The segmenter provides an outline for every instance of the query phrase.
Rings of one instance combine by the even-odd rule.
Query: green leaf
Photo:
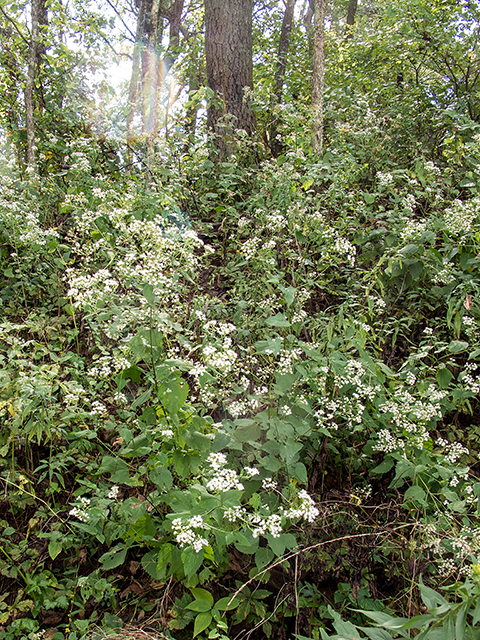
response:
[[[437,370],[436,377],[437,381],[441,389],[446,389],[449,385],[454,375],[446,368],[442,368]]]
[[[209,626],[212,620],[212,614],[209,612],[202,612],[197,615],[195,619],[194,627],[194,631],[193,638],[194,638]]]
[[[296,288],[295,287],[289,286],[288,288],[284,290],[284,295],[287,306],[288,307],[290,307],[293,303],[295,299],[296,292]]]
[[[127,552],[127,548],[119,548],[118,546],[113,549],[102,555],[99,560],[102,564],[102,568],[105,570],[113,569],[123,564],[125,560]]]
[[[394,460],[390,457],[386,457],[378,466],[371,470],[371,473],[378,474],[382,474],[386,473],[391,470],[394,464]]]
[[[270,535],[266,536],[268,543],[269,547],[270,547],[277,557],[280,557],[284,554],[286,546],[286,541],[283,534],[278,537],[274,537]]]
[[[198,553],[192,549],[186,549],[181,555],[183,565],[186,576],[189,577],[193,575],[199,569],[203,562],[204,558],[204,554],[203,550]]]
[[[149,389],[144,392],[131,404],[130,408],[132,411],[142,404],[146,402],[150,397],[152,393],[152,389]]]
[[[155,303],[157,299],[157,297],[153,292],[153,287],[151,284],[147,284],[143,287],[142,292],[143,296],[147,299],[147,301],[150,306],[154,306]]]
[[[411,500],[417,502],[423,506],[426,506],[427,504],[425,499],[426,495],[425,491],[419,486],[410,486],[405,493],[404,497],[406,501]]]
[[[52,560],[56,558],[62,550],[63,546],[60,540],[64,535],[59,532],[53,532],[61,535],[53,536],[48,545],[48,552]]]
[[[223,611],[225,610],[230,611],[238,607],[241,601],[238,597],[232,598],[231,596],[227,596],[222,598],[215,603],[215,606],[218,610]]]
[[[211,593],[205,589],[201,588],[192,588],[191,591],[196,601],[202,601],[206,602],[210,605],[210,609],[214,604],[214,599]]]
[[[448,346],[448,350],[452,353],[459,353],[466,350],[468,347],[468,342],[456,340],[450,342]]]
[[[463,605],[457,615],[455,625],[455,640],[463,640],[465,635],[466,617],[470,602],[468,601],[463,604]]]
[[[190,603],[187,607],[187,608],[196,612],[205,612],[210,611],[212,607],[207,601],[203,600],[194,600],[194,601]]]
[[[419,586],[420,594],[423,602],[427,608],[429,612],[433,612],[436,606],[449,604],[445,598],[441,594],[427,586],[423,584],[423,581],[420,581]]]
[[[476,603],[475,608],[473,614],[472,622],[472,626],[476,626],[477,624],[480,620],[480,599],[478,599]]]
[[[284,315],[280,313],[278,313],[274,316],[269,317],[265,321],[265,323],[276,327],[290,327],[290,321],[286,320]]]

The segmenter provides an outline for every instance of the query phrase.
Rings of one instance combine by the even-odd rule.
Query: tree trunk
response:
[[[31,7],[31,30],[29,50],[27,76],[24,95],[25,99],[26,128],[27,138],[27,168],[32,174],[36,174],[36,154],[35,131],[34,104],[33,94],[37,59],[37,54],[39,38],[39,28],[40,0],[32,0]]]
[[[209,105],[207,113],[207,125],[216,136],[217,149],[224,155],[230,153],[225,138],[225,131],[220,122],[221,118],[227,114],[234,117],[233,127],[243,129],[250,135],[255,131],[255,116],[244,100],[244,87],[253,88],[252,35],[252,0],[205,0],[205,49],[208,87],[214,92],[214,98]]]
[[[127,131],[127,143],[130,145],[133,141],[132,129],[136,111],[138,98],[140,90],[141,70],[141,64],[143,52],[145,45],[145,26],[146,16],[150,9],[152,4],[152,0],[139,0],[137,22],[132,65],[132,70],[129,88],[127,121],[126,125]]]
[[[324,96],[325,56],[325,17],[327,0],[312,0],[314,7],[314,38],[313,61],[312,96],[313,120],[313,134],[312,143],[313,151],[317,154],[321,154],[323,150],[323,118]]]
[[[354,25],[356,12],[357,10],[358,0],[349,0],[349,3],[347,13],[347,19],[346,21],[348,26],[351,27]]]
[[[277,140],[278,130],[278,118],[274,112],[275,106],[282,103],[283,85],[286,68],[291,32],[293,24],[294,10],[296,0],[286,0],[286,6],[281,29],[278,53],[278,60],[276,68],[274,83],[274,100],[272,106],[272,118],[270,126],[270,147],[273,154],[278,157],[283,150],[283,145],[281,141]]]
[[[162,0],[137,0],[138,11],[131,79],[129,89],[129,110],[127,116],[127,141],[130,145],[134,142],[133,127],[136,114],[140,111],[142,136],[146,143],[147,169],[147,181],[149,181],[150,169],[154,159],[154,146],[159,127],[158,122],[158,112],[159,96],[165,75],[168,71],[168,63],[172,64],[177,54],[182,11],[184,6],[184,0],[174,0],[169,8],[164,7]],[[160,59],[159,53],[163,32],[162,18],[167,18],[170,24],[170,40],[168,53],[164,61]],[[130,147],[129,154],[131,162],[132,149]]]

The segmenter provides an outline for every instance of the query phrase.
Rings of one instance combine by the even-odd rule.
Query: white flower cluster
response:
[[[79,273],[70,268],[66,272],[66,276],[69,286],[67,296],[73,298],[73,306],[80,307],[96,303],[101,295],[108,297],[118,288],[119,283],[107,269],[101,269],[92,275],[88,275],[84,273]]]
[[[445,263],[442,269],[441,269],[434,275],[432,279],[435,284],[440,285],[446,285],[456,280],[456,275],[454,266],[448,263]]]
[[[480,394],[480,377],[473,378],[472,372],[477,370],[478,365],[474,363],[467,363],[464,368],[464,370],[459,377],[465,389],[475,394]]]
[[[197,553],[209,546],[208,540],[197,533],[194,529],[206,529],[207,527],[201,516],[193,516],[184,524],[181,518],[178,518],[172,521],[172,529],[177,543],[179,544],[180,548],[191,545]]]
[[[408,371],[406,375],[406,383],[411,386],[415,385],[417,379],[413,372],[409,371]]]
[[[287,219],[278,211],[275,212],[266,216],[266,223],[271,230],[277,231],[282,229],[286,227],[288,223]]]
[[[449,442],[443,438],[437,438],[437,445],[445,449],[444,458],[445,462],[449,463],[454,464],[464,455],[469,455],[469,450],[460,443],[456,442],[452,443]]]
[[[105,406],[102,402],[95,400],[91,402],[91,407],[90,414],[93,415],[100,415],[105,414],[107,410]]]
[[[261,239],[258,237],[253,237],[246,241],[242,246],[241,252],[248,261],[254,258],[261,244]]]
[[[233,469],[225,468],[227,461],[226,456],[221,453],[211,453],[207,459],[212,469],[216,472],[212,478],[208,481],[206,486],[210,491],[221,492],[225,492],[232,489],[243,490],[244,488],[243,484],[239,481],[237,472]]]
[[[385,173],[381,172],[377,172],[376,176],[380,187],[385,188],[393,185],[394,183],[394,179],[392,174],[388,172]]]
[[[402,202],[403,208],[411,213],[413,213],[414,210],[416,206],[416,200],[414,195],[412,194],[407,194],[402,200]]]
[[[77,518],[82,522],[87,523],[90,519],[88,511],[88,508],[91,502],[90,498],[82,497],[79,500],[79,505],[74,507],[69,511],[69,515],[73,516]]]
[[[429,161],[424,164],[424,168],[425,172],[431,175],[436,177],[440,177],[441,175],[441,169],[435,165],[432,161]]]
[[[120,371],[127,369],[131,366],[130,361],[122,355],[116,354],[110,356],[104,356],[97,361],[95,366],[90,368],[87,375],[90,377],[99,378],[108,378]]]
[[[445,217],[444,219],[447,230],[453,234],[458,235],[469,232],[471,229],[474,222],[480,213],[480,198],[475,198],[465,203],[458,199],[454,201],[453,206],[445,211]]]
[[[204,358],[206,364],[216,369],[221,372],[226,373],[230,372],[232,369],[238,356],[234,350],[229,348],[231,343],[231,339],[227,337],[224,340],[223,349],[219,349],[212,345],[206,345],[202,350]]]
[[[265,478],[262,482],[262,488],[266,490],[275,490],[277,487],[277,482],[271,479],[273,478],[269,477]]]
[[[298,496],[299,504],[298,504],[284,512],[284,517],[292,519],[297,519],[302,518],[308,522],[313,523],[319,515],[319,511],[310,495],[304,490],[299,490]]]
[[[253,537],[257,538],[262,535],[270,534],[272,537],[277,538],[282,534],[282,519],[280,515],[276,514],[269,515],[265,518],[257,514],[251,514],[248,518],[250,524],[254,526],[252,533]]]
[[[383,429],[378,432],[377,437],[377,442],[372,448],[376,451],[381,451],[387,453],[397,452],[402,445],[388,429]]]
[[[119,491],[119,486],[115,485],[113,485],[110,489],[110,490],[107,496],[110,499],[115,499],[118,497]]]
[[[331,252],[335,252],[341,256],[344,256],[351,267],[355,266],[356,254],[356,247],[348,240],[340,235],[336,229],[330,228],[325,228],[322,233],[323,238],[326,242],[326,248],[323,250],[324,258],[331,258]]]
[[[400,236],[403,240],[408,240],[419,236],[423,234],[427,228],[425,223],[421,223],[417,221],[411,220],[407,220],[403,226],[403,230],[401,231]]]

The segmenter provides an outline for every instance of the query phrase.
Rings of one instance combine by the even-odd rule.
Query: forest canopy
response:
[[[370,639],[474,640],[480,619],[479,503],[480,285],[480,7],[475,0],[140,0],[0,2],[0,640],[148,640]]]

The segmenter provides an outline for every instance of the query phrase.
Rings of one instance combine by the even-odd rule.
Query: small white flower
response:
[[[107,496],[108,498],[112,499],[116,499],[118,495],[119,491],[119,487],[115,485],[113,486],[112,486]]]
[[[263,489],[268,490],[275,490],[277,486],[277,482],[273,480],[269,477],[270,478],[266,478],[262,481],[262,485]]]

